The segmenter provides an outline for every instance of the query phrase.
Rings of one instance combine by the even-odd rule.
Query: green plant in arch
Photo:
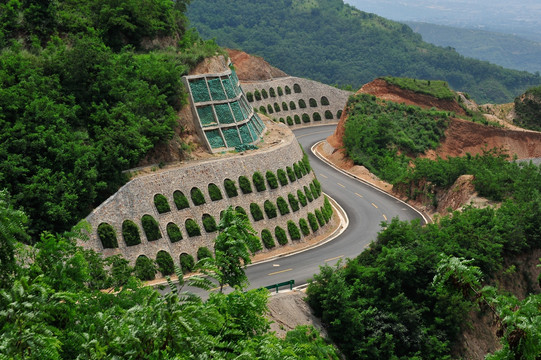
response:
[[[118,243],[116,235],[116,233],[111,225],[107,223],[102,223],[98,226],[97,231],[97,233],[100,240],[102,244],[105,249],[110,248],[118,248]]]
[[[191,197],[194,204],[194,205],[198,206],[206,203],[204,196],[200,189],[196,187],[193,187],[191,190]]]
[[[171,243],[175,243],[183,239],[183,237],[181,231],[178,226],[174,223],[171,222],[167,224],[166,231]]]
[[[129,220],[125,220],[122,225],[122,232],[124,240],[127,246],[134,246],[140,244],[141,242],[140,236],[139,229],[135,223],[133,221]]]
[[[156,194],[154,197],[154,203],[157,210],[159,214],[165,213],[170,211],[170,207],[167,200],[165,196],[161,194]]]
[[[141,219],[142,225],[148,241],[154,241],[159,239],[163,237],[162,236],[157,222],[151,215],[145,214]]]

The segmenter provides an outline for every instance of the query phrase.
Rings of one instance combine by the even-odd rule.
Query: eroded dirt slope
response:
[[[285,77],[289,75],[279,69],[272,66],[263,59],[263,58],[248,54],[238,50],[227,49],[227,50],[231,60],[235,66],[238,78],[242,81],[254,81],[271,80],[275,78]]]

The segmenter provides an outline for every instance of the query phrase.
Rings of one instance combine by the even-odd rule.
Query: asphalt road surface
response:
[[[340,259],[355,257],[363,251],[376,237],[381,228],[381,222],[397,217],[401,220],[410,220],[421,218],[420,214],[408,206],[386,194],[337,171],[316,157],[310,150],[312,145],[324,139],[334,132],[336,125],[314,127],[297,129],[294,133],[310,158],[311,165],[322,186],[323,191],[338,202],[346,212],[349,219],[349,225],[345,232],[335,239],[321,246],[293,255],[262,263],[251,265],[246,269],[250,284],[249,289],[262,287],[295,279],[295,287],[304,284],[315,274],[319,272],[319,266],[325,264],[334,265]]]

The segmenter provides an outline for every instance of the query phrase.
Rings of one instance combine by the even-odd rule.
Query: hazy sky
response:
[[[541,0],[454,0],[355,0],[345,0],[345,2],[354,6],[360,10],[373,13],[394,20],[420,21],[425,22],[455,26],[491,30],[531,37],[541,37]]]

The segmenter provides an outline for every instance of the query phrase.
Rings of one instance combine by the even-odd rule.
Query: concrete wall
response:
[[[264,228],[270,229],[273,234],[275,226],[281,226],[287,232],[286,222],[293,219],[297,224],[300,218],[307,218],[307,213],[323,206],[324,197],[320,196],[305,207],[300,206],[299,211],[282,216],[278,213],[277,217],[254,222],[250,214],[249,206],[253,201],[263,209],[264,200],[270,200],[275,204],[278,197],[282,196],[287,200],[288,193],[296,194],[297,190],[309,185],[314,179],[313,172],[292,183],[270,190],[267,184],[267,191],[257,192],[252,183],[253,193],[243,195],[238,185],[238,179],[242,174],[251,180],[253,172],[259,171],[264,175],[267,170],[275,172],[279,169],[285,170],[287,166],[291,167],[302,159],[303,155],[301,148],[292,133],[290,133],[278,144],[268,149],[255,151],[248,154],[190,164],[180,167],[137,177],[129,182],[92,212],[86,219],[93,226],[90,240],[80,245],[96,250],[106,256],[121,254],[133,264],[139,255],[145,255],[153,260],[160,249],[170,253],[177,265],[181,253],[188,253],[195,257],[198,247],[206,246],[211,250],[217,233],[206,234],[202,224],[202,214],[210,214],[219,222],[220,212],[230,206],[243,206],[259,236]],[[119,246],[117,249],[104,249],[97,235],[97,226],[102,223],[108,223],[115,229]],[[122,223],[126,220],[131,220],[139,226],[142,244],[127,247],[122,236]],[[148,214],[158,221],[162,235],[161,239],[151,242],[147,240],[141,224],[141,216]],[[166,227],[169,222],[177,224],[183,233],[183,240],[172,244],[167,236]],[[162,214],[158,213],[154,204],[155,194],[163,194],[167,199],[172,211]],[[177,210],[173,200],[173,193],[177,190],[182,191],[189,200],[190,208]],[[202,236],[188,237],[184,221],[189,218],[194,219],[201,228]],[[197,187],[205,194],[206,204],[195,206],[190,197],[190,192],[193,187]],[[224,180],[229,178],[237,184],[239,195],[233,198],[228,198],[224,188]],[[224,198],[218,201],[211,201],[208,192],[209,183],[215,183],[220,189]]]
[[[257,109],[261,106],[273,105],[276,101],[282,109],[282,102],[286,102],[289,109],[289,104],[292,100],[296,105],[296,110],[281,111],[268,114],[269,117],[278,120],[280,117],[285,119],[289,116],[299,115],[300,118],[305,113],[310,116],[311,122],[295,126],[308,126],[320,123],[331,123],[338,122],[339,118],[336,117],[338,111],[343,110],[349,97],[353,93],[311,80],[295,77],[284,77],[267,81],[251,82],[241,82],[241,86],[245,93],[251,92],[253,94],[256,89],[260,91],[264,89],[269,93],[269,89],[273,87],[276,93],[276,97],[269,96],[267,99],[255,100],[248,104]],[[319,112],[323,121],[317,122],[312,121],[314,112]],[[333,120],[326,120],[324,115],[326,110],[330,110],[333,115]],[[309,98],[314,98],[317,102],[317,107],[310,107],[309,102]],[[325,106],[321,104],[321,99],[324,95],[329,101],[329,105]],[[294,84],[298,84],[302,90],[299,94],[293,91]],[[301,109],[298,104],[300,99],[304,100],[307,108]],[[282,96],[278,96],[277,87],[281,87],[284,92]],[[291,94],[286,95],[285,90],[286,85],[291,89]]]

